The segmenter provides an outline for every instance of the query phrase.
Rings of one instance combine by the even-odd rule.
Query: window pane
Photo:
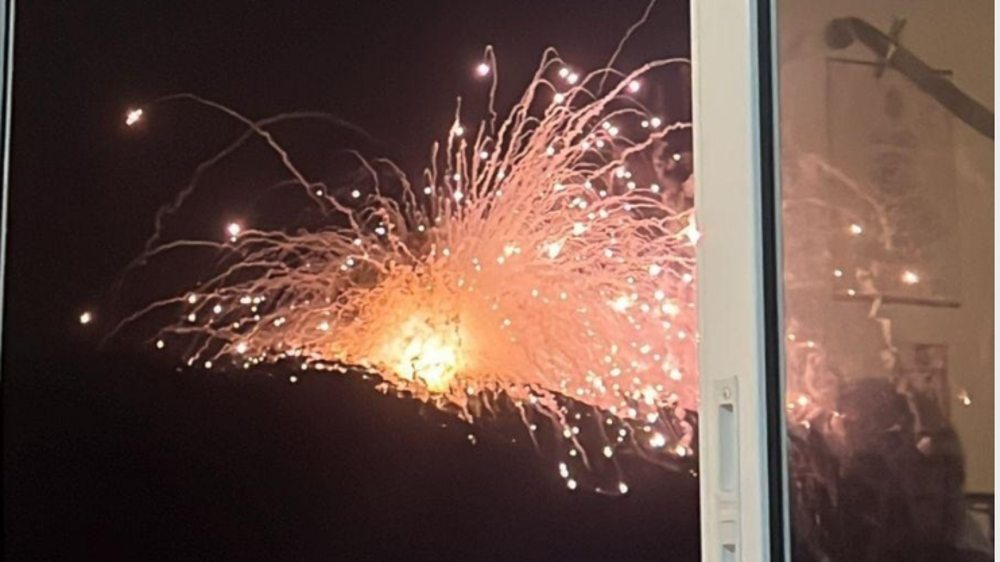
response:
[[[930,1],[808,3],[777,1],[780,76],[781,166],[784,303],[791,515],[794,561],[992,560],[992,499],[994,491],[993,128],[992,103],[993,2],[980,1],[952,4]]]
[[[699,560],[697,401],[693,198],[691,177],[688,1],[393,0],[224,2],[23,2],[18,5],[10,231],[3,338],[6,547],[12,559],[239,560]]]

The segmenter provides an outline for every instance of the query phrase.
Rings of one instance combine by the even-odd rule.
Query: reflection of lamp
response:
[[[974,129],[990,139],[994,139],[994,114],[987,108],[966,94],[908,50],[900,45],[897,38],[902,26],[899,19],[893,26],[892,36],[883,33],[867,22],[859,18],[850,17],[831,20],[826,29],[826,43],[832,49],[840,50],[849,47],[855,39],[871,49],[878,57],[883,69],[887,67],[898,71],[914,84],[933,98],[951,113]]]

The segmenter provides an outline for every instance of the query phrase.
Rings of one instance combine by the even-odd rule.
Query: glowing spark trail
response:
[[[152,246],[138,263],[175,248],[209,245],[221,249],[220,267],[192,291],[152,304],[124,321],[122,326],[156,309],[174,307],[180,320],[153,337],[161,350],[182,339],[191,351],[187,364],[245,368],[289,360],[305,369],[370,371],[383,378],[382,390],[403,393],[446,409],[471,422],[505,402],[527,422],[539,414],[553,421],[574,461],[588,468],[594,459],[617,463],[615,452],[627,446],[658,460],[678,459],[692,451],[693,428],[686,412],[697,406],[694,246],[700,238],[690,210],[673,208],[664,193],[633,162],[686,123],[663,124],[634,99],[651,70],[688,61],[674,59],[650,62],[626,75],[606,68],[587,74],[572,70],[550,49],[519,102],[500,120],[493,109],[498,67],[491,48],[476,73],[492,79],[488,116],[476,128],[455,118],[443,147],[435,145],[430,165],[419,184],[413,184],[388,160],[358,158],[369,180],[336,189],[307,180],[261,125],[193,95],[172,96],[210,105],[241,121],[275,150],[290,173],[329,220],[326,228],[266,231],[228,224],[225,242],[166,242]],[[573,403],[598,419],[597,454],[588,455],[582,442],[580,416]],[[582,475],[565,468],[565,485],[575,490]],[[629,487],[617,480],[603,492],[623,495]]]

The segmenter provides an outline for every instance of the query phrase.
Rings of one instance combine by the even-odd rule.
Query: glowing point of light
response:
[[[155,345],[157,349],[162,349],[165,347],[165,343],[164,340],[161,339],[156,341]]]
[[[864,231],[863,227],[860,225],[855,223],[850,225],[849,229],[850,233],[856,236],[861,235]]]
[[[546,253],[550,259],[554,259],[559,256],[562,249],[563,244],[560,242],[555,242],[548,245],[546,249]]]
[[[226,230],[230,237],[234,239],[238,237],[242,232],[242,227],[238,222],[232,222],[227,225]]]
[[[618,485],[618,489],[621,494],[627,494],[629,490],[629,488],[627,484],[621,481]]]
[[[838,278],[841,278],[843,275],[843,271],[840,269],[835,269],[833,272],[834,276]]]
[[[243,355],[241,354],[245,354],[248,348],[248,344],[245,342],[239,342],[236,346],[235,348],[237,353]]]
[[[681,312],[680,307],[676,304],[672,302],[664,302],[661,306],[661,311],[665,314],[672,316],[676,316]]]
[[[292,384],[296,384],[298,381],[298,377],[294,375],[293,375],[289,377],[289,382]]]
[[[140,107],[135,109],[130,109],[127,113],[125,122],[127,126],[132,127],[140,121],[143,116],[144,112]]]
[[[400,327],[396,337],[387,342],[379,354],[381,360],[389,366],[401,378],[411,381],[420,380],[430,392],[445,392],[464,365],[464,357],[461,352],[461,346],[464,342],[461,334],[453,327],[449,327],[447,322],[439,321],[441,329],[430,323],[426,317],[414,316]]]
[[[908,285],[913,285],[919,283],[920,279],[919,275],[915,272],[911,270],[905,270],[901,276],[901,281]]]
[[[558,72],[558,73],[561,78],[565,78],[568,77],[571,71],[566,67],[562,67]]]
[[[656,448],[661,448],[665,446],[667,441],[666,437],[661,433],[656,432],[649,440],[649,446]]]
[[[648,270],[650,275],[655,277],[659,275],[662,271],[662,266],[661,266],[657,264],[654,264],[650,265]]]
[[[576,84],[579,80],[579,75],[576,73],[571,73],[566,77],[566,81],[570,84]]]
[[[690,224],[682,230],[682,234],[684,234],[692,245],[696,245],[700,239],[702,235],[698,229],[694,220],[692,220]]]
[[[361,197],[361,192],[358,190],[356,189],[351,192],[351,194],[352,198],[356,199]]]
[[[577,480],[573,479],[568,479],[566,483],[568,489],[572,490],[576,490],[578,486]]]
[[[658,128],[662,124],[662,120],[658,117],[654,117],[650,119],[650,125],[654,128]]]
[[[485,62],[482,62],[477,65],[476,69],[476,73],[480,76],[486,76],[490,74],[491,69],[489,64]]]
[[[452,128],[452,132],[454,136],[456,136],[460,137],[464,135],[465,130],[463,126],[457,124]]]
[[[618,312],[625,312],[631,305],[631,300],[627,295],[623,295],[618,297],[611,303],[611,307]]]
[[[628,85],[627,88],[630,93],[637,93],[641,88],[641,83],[636,80],[631,80]]]
[[[196,295],[194,294],[190,294],[187,298],[187,302],[190,304],[195,304],[198,300]]]
[[[86,311],[81,313],[79,317],[79,324],[84,325],[90,324],[93,320],[93,315],[90,311]]]
[[[554,94],[553,99],[554,103],[559,104],[564,103],[562,102],[566,99],[565,98],[564,94],[558,92]]]

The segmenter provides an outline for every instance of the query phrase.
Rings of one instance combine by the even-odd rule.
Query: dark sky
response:
[[[126,108],[166,94],[189,91],[226,104],[254,118],[299,109],[334,113],[369,132],[374,142],[317,125],[277,130],[309,172],[322,179],[336,172],[331,150],[353,145],[395,158],[409,171],[420,170],[432,142],[447,130],[458,94],[473,108],[483,100],[483,84],[471,72],[486,43],[497,46],[504,101],[519,94],[545,47],[554,44],[567,59],[592,68],[605,61],[628,26],[642,14],[646,0],[584,1],[250,2],[65,2],[36,0],[18,3],[9,242],[3,346],[5,551],[12,560],[254,560],[698,560],[697,481],[686,475],[639,467],[633,483],[637,493],[620,500],[566,491],[554,474],[553,461],[487,431],[473,448],[465,438],[466,430],[409,402],[381,397],[359,380],[308,374],[293,388],[279,369],[235,376],[177,371],[161,357],[114,342],[99,350],[97,334],[161,273],[148,273],[118,294],[114,279],[148,237],[155,213],[186,181],[195,166],[240,132],[230,121],[188,104],[152,107],[143,130],[126,130],[121,123]],[[210,234],[222,228],[229,212],[266,222],[265,212],[248,204],[279,172],[257,146],[206,180],[205,195],[169,225],[178,232]],[[660,0],[649,23],[630,45],[622,63],[689,54],[688,5],[678,0]],[[98,322],[84,330],[74,320],[82,309],[94,307]]]

